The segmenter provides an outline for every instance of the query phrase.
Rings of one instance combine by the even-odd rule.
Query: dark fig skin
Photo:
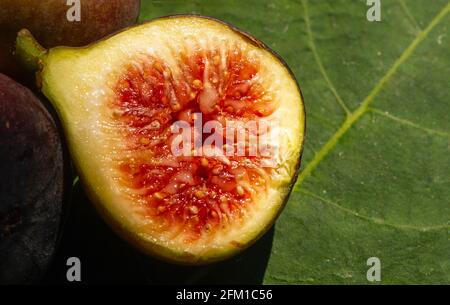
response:
[[[31,91],[0,73],[0,231],[0,284],[32,283],[42,278],[50,265],[58,243],[65,212],[64,203],[66,195],[67,166],[64,162],[65,151],[56,124],[48,112],[41,104],[38,98],[33,95]]]
[[[76,47],[88,44],[118,30],[131,25],[135,23],[138,17],[140,9],[140,0],[79,0],[81,10],[80,21],[69,21],[67,17],[67,12],[74,5],[67,5],[67,0],[2,0],[0,14],[0,27],[1,31],[16,34],[21,28],[26,28],[31,31],[44,47],[48,48],[60,45],[71,46]]]
[[[140,13],[140,0],[80,0],[81,14],[81,20],[70,22],[67,18],[67,12],[74,5],[67,5],[67,0],[1,0],[0,5],[0,72],[5,74],[27,85],[31,84],[31,79],[21,68],[13,53],[15,39],[17,32],[24,28],[29,29],[41,43],[44,47],[49,48],[61,45],[75,47],[86,45],[103,37],[135,23]]]

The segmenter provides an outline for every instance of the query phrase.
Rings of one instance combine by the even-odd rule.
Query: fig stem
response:
[[[38,43],[29,30],[25,29],[21,29],[18,33],[16,41],[15,55],[19,60],[19,62],[28,70],[35,72],[42,69],[42,61],[44,57],[47,53],[47,49]]]

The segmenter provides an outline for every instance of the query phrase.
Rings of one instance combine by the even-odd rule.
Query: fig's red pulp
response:
[[[260,66],[259,61],[248,51],[238,46],[229,51],[218,49],[189,52],[185,51],[176,53],[177,62],[176,67],[155,56],[144,55],[133,63],[127,66],[115,87],[115,97],[112,103],[111,121],[121,129],[125,144],[119,164],[121,182],[128,191],[127,195],[143,203],[146,207],[147,215],[157,222],[161,231],[169,226],[176,227],[192,241],[205,234],[209,234],[219,229],[226,229],[227,224],[240,222],[255,198],[266,190],[271,169],[260,167],[261,156],[235,156],[212,157],[195,155],[176,157],[172,154],[171,144],[175,136],[171,127],[175,121],[182,120],[192,125],[197,114],[201,113],[204,123],[211,120],[222,122],[229,120],[247,122],[251,120],[259,120],[271,114],[277,108],[259,76]]]

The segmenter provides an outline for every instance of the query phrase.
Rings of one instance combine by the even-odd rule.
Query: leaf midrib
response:
[[[392,78],[402,65],[413,53],[417,47],[429,34],[450,11],[450,2],[448,2],[432,20],[424,30],[418,33],[414,39],[406,49],[402,53],[383,77],[379,81],[370,92],[368,96],[361,102],[359,107],[347,116],[343,123],[338,129],[314,156],[301,173],[295,186],[297,191],[307,177],[308,178],[321,162],[334,148],[342,136],[344,136],[347,132],[363,115],[369,111],[369,107],[375,98],[380,92],[388,81]]]

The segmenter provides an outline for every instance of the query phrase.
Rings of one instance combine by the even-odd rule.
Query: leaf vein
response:
[[[353,210],[344,207],[337,203],[331,201],[323,197],[308,191],[302,189],[300,192],[306,195],[319,200],[322,202],[334,207],[346,213],[354,216],[361,219],[374,223],[374,224],[386,226],[402,230],[415,230],[419,231],[424,232],[439,230],[446,229],[450,229],[450,225],[445,225],[447,224],[442,225],[426,226],[420,227],[418,226],[406,225],[391,223],[387,222],[380,218],[376,218],[361,214]]]
[[[304,8],[304,16],[308,38],[310,44],[311,50],[314,56],[316,64],[318,65],[319,70],[326,82],[328,87],[334,96],[336,100],[341,107],[348,116],[350,111],[338,93],[333,83],[330,79],[327,72],[317,51],[312,31],[311,26],[308,10],[308,0],[304,0],[302,1]]]
[[[301,173],[296,184],[295,188],[298,189],[305,179],[310,176],[312,172],[316,169],[319,164],[332,150],[341,138],[354,124],[357,121],[367,112],[369,107],[375,98],[383,88],[384,86],[398,70],[401,65],[409,58],[417,47],[428,35],[434,28],[450,11],[450,2],[448,2],[432,20],[424,31],[419,32],[411,43],[402,53],[387,72],[372,89],[367,97],[363,100],[358,108],[348,116],[343,123],[338,129],[317,153]]]
[[[408,7],[404,1],[405,0],[397,0],[400,4],[405,14],[409,20],[419,33],[422,29],[419,24],[415,18],[412,14]]]
[[[431,134],[443,137],[450,138],[450,133],[443,131],[429,128],[421,126],[415,123],[405,119],[400,118],[380,109],[370,107],[372,108],[367,109],[372,112],[385,117],[400,124],[409,126],[414,128],[419,129],[428,133]]]

